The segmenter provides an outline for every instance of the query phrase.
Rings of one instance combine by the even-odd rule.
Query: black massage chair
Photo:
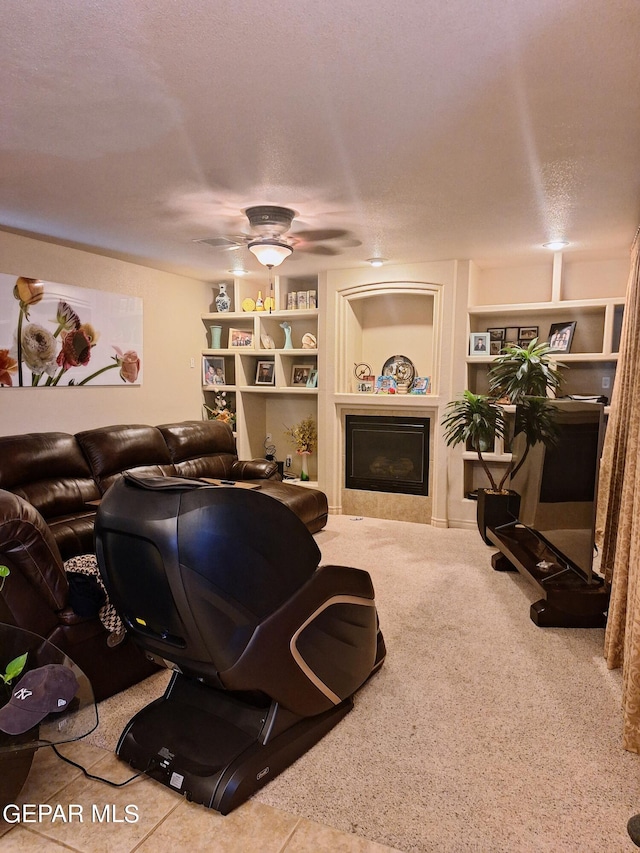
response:
[[[371,578],[365,570],[329,565],[319,566],[320,552],[308,529],[288,507],[257,489],[238,485],[206,485],[195,480],[127,475],[104,496],[96,518],[96,554],[108,594],[131,635],[153,661],[175,670],[165,693],[133,717],[122,733],[116,751],[122,760],[196,802],[227,814],[304,753],[352,709],[353,695],[383,663],[386,648],[379,629]]]

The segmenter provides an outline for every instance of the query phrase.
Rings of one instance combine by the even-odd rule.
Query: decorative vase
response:
[[[212,325],[211,328],[211,348],[215,349],[219,349],[221,346],[221,337],[222,327],[218,325]]]
[[[311,454],[307,451],[300,451],[301,459],[301,468],[300,481],[309,481],[308,462],[308,456]]]
[[[228,284],[222,282],[219,286],[219,292],[215,299],[216,310],[220,313],[226,313],[230,311],[231,305],[231,301],[226,289]]]
[[[280,324],[281,328],[285,331],[285,338],[284,349],[292,349],[293,347],[291,337],[291,325],[286,321]]]
[[[258,290],[258,293],[255,304],[255,310],[258,311],[263,311],[265,310],[264,305],[264,301],[262,297],[262,292]]]

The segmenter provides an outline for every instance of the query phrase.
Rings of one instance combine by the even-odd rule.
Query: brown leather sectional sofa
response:
[[[70,434],[53,432],[0,437],[0,562],[12,571],[0,595],[0,621],[22,626],[48,639],[70,656],[90,678],[98,701],[150,675],[154,668],[128,639],[113,647],[108,644],[109,635],[98,618],[81,618],[69,607],[69,586],[62,561],[78,555],[94,552],[93,523],[101,497],[125,470],[163,476],[200,477],[257,483],[263,491],[289,506],[314,533],[326,525],[328,509],[326,496],[322,492],[282,482],[275,463],[266,460],[238,461],[233,434],[226,424],[216,421],[189,421],[165,425],[116,425]]]

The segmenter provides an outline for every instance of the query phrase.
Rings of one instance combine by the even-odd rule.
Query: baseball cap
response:
[[[49,664],[27,672],[17,684],[8,703],[0,709],[0,730],[8,734],[16,735],[25,732],[40,722],[51,712],[61,712],[67,708],[79,688],[79,682],[71,669],[60,664]]]

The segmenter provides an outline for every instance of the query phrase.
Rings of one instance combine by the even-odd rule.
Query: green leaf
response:
[[[5,674],[2,676],[5,683],[9,683],[21,673],[26,663],[27,659],[28,653],[24,653],[24,654],[10,661],[6,668]]]
[[[5,578],[9,576],[10,572],[9,568],[7,566],[1,565],[0,566],[0,577]]]

